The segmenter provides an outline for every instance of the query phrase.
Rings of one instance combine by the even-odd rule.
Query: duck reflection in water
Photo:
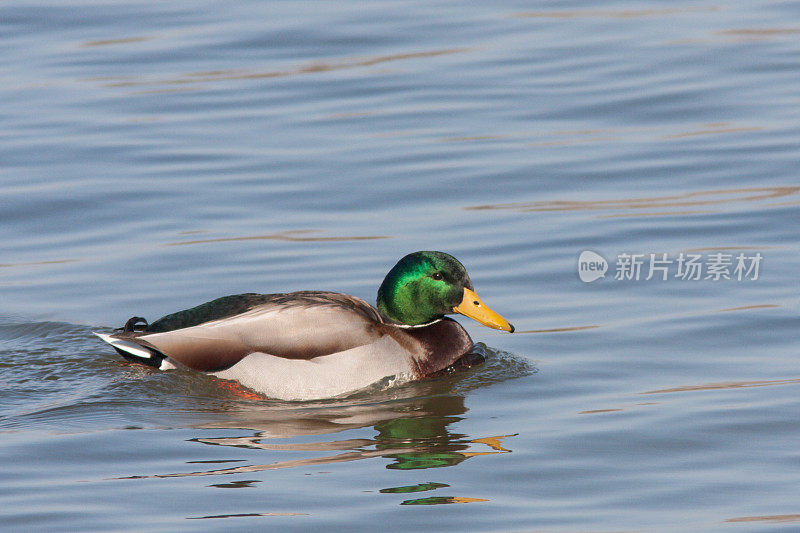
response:
[[[405,470],[436,468],[456,465],[471,457],[510,452],[503,440],[514,435],[492,435],[475,437],[451,431],[450,425],[466,418],[465,392],[536,371],[530,364],[507,354],[490,353],[486,365],[479,371],[446,376],[428,382],[415,382],[333,402],[306,402],[301,404],[281,402],[226,401],[201,414],[214,420],[192,425],[199,430],[220,429],[241,430],[245,428],[253,433],[248,435],[217,437],[197,437],[189,441],[208,445],[280,452],[341,452],[303,458],[196,471],[146,475],[127,476],[126,479],[224,475],[346,462],[379,457],[392,459],[386,468]],[[377,433],[371,438],[349,438],[311,442],[274,442],[279,440],[318,435],[328,435],[371,427]],[[230,458],[202,463],[230,463]]]
[[[276,451],[342,451],[339,454],[194,472],[156,475],[151,477],[172,477],[231,474],[346,462],[383,456],[394,460],[386,468],[408,470],[454,466],[472,456],[511,452],[501,442],[507,435],[473,438],[464,434],[448,432],[448,425],[463,419],[460,415],[467,412],[462,395],[451,394],[371,404],[302,409],[300,413],[294,409],[268,413],[259,420],[250,420],[248,426],[243,426],[242,420],[223,425],[230,427],[247,427],[256,431],[254,435],[216,438],[197,438],[192,440],[203,444]],[[289,443],[274,443],[273,439],[339,432],[373,426],[378,435],[371,439],[358,438],[317,442]],[[220,428],[220,424],[213,424],[209,427]]]

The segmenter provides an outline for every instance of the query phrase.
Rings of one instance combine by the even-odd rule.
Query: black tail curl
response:
[[[149,326],[148,321],[142,317],[138,317],[134,316],[129,319],[122,328],[116,328],[115,331],[121,331],[125,333],[130,333],[135,332],[146,331]]]

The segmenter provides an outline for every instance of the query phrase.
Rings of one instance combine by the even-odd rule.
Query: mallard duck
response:
[[[385,379],[418,379],[435,375],[475,363],[476,356],[470,356],[474,344],[463,327],[445,314],[460,313],[492,328],[511,332],[515,329],[508,321],[485,305],[476,294],[466,270],[458,260],[444,252],[420,251],[405,256],[390,270],[377,291],[377,309],[357,297],[335,292],[308,291],[274,294],[249,293],[222,297],[193,308],[167,315],[149,324],[142,317],[133,317],[113,334],[95,333],[126,358],[164,370],[183,367],[237,381],[242,385],[272,398],[295,400],[327,398],[352,392]]]

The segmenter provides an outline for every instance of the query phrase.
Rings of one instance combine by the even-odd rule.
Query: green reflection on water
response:
[[[466,503],[483,502],[490,501],[487,499],[461,497],[445,496],[435,497],[437,496],[408,500],[404,501],[399,505],[439,505],[443,504]]]
[[[429,482],[413,485],[382,489],[378,492],[383,493],[410,493],[434,490],[438,488],[449,487],[449,485],[442,483]]]

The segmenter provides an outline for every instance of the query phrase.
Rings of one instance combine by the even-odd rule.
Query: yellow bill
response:
[[[475,292],[469,289],[464,288],[463,298],[460,304],[452,309],[455,312],[467,316],[488,327],[510,332],[514,332],[514,326],[504,318],[484,304]]]

